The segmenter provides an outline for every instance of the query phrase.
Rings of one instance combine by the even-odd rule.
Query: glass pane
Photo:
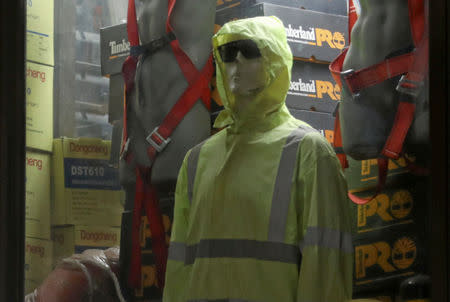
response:
[[[264,57],[269,65],[279,54],[260,46],[275,44],[275,39],[256,34],[248,39],[256,41],[257,51],[232,35],[222,39],[235,44],[221,46],[211,80],[202,84],[211,94],[189,91],[198,100],[168,138],[165,127],[159,127],[172,107],[199,77],[188,78],[210,64],[211,36],[230,21],[262,16],[277,16],[283,24],[286,40],[293,57],[290,79],[264,68],[264,85],[285,79],[268,99],[279,99],[289,114],[319,131],[324,144],[332,146],[344,165],[343,152],[347,154],[348,166],[343,172],[349,193],[348,203],[334,213],[328,213],[333,201],[310,200],[294,205],[294,193],[286,199],[290,200],[285,239],[303,258],[293,277],[282,284],[296,284],[278,296],[266,297],[263,290],[253,293],[250,287],[271,288],[255,281],[259,276],[243,258],[238,270],[234,265],[225,266],[234,281],[239,280],[235,296],[221,296],[227,286],[198,285],[198,280],[209,282],[225,275],[204,277],[201,269],[178,282],[193,285],[184,293],[191,299],[212,299],[207,289],[214,288],[214,299],[263,300],[279,301],[297,294],[298,273],[324,277],[330,272],[352,278],[352,299],[373,299],[384,302],[401,299],[420,300],[428,297],[410,296],[403,282],[411,277],[417,286],[427,287],[428,245],[425,226],[429,223],[428,203],[430,196],[428,168],[430,150],[428,100],[427,54],[420,39],[429,32],[421,27],[411,28],[407,0],[289,0],[209,1],[179,0],[174,8],[171,23],[181,48],[192,64],[177,50],[166,31],[167,0],[135,0],[140,46],[135,66],[127,60],[131,47],[127,33],[127,0],[27,0],[27,45],[26,80],[27,88],[26,221],[25,282],[27,295],[41,286],[41,293],[64,300],[69,296],[76,300],[88,296],[91,288],[99,289],[93,295],[97,301],[134,297],[136,301],[159,301],[162,297],[164,255],[180,215],[174,215],[175,189],[178,173],[189,149],[219,132],[225,133],[223,125],[242,116],[232,104],[231,85],[217,66],[235,62],[240,54],[247,59]],[[210,210],[209,225],[200,224],[204,207],[185,217],[189,225],[181,229],[194,237],[210,228],[216,237],[196,239],[186,243],[195,247],[202,239],[263,241],[269,237],[252,219],[266,223],[265,216],[273,208],[247,208],[248,204],[263,202],[262,192],[276,183],[267,174],[254,172],[283,151],[277,151],[255,150],[255,157],[264,157],[264,164],[235,164],[237,173],[224,180],[217,176],[223,167],[211,172],[216,157],[212,156],[188,195],[195,200],[199,185],[207,183],[215,190],[208,202],[223,190],[224,199],[240,192],[229,192],[232,181],[247,173],[252,176],[241,181],[246,193],[235,199],[244,200],[236,214],[225,204],[203,206]],[[307,229],[322,228],[320,217],[329,225],[348,215],[344,224],[351,225],[353,272],[348,276],[340,262],[325,264],[318,255],[327,253],[336,238],[317,238],[317,251],[311,258],[303,250]],[[406,112],[411,110],[412,123],[402,130],[408,133],[402,148],[382,150],[395,122],[398,104]],[[320,203],[315,224],[303,228],[303,206]],[[271,267],[260,266],[274,280],[286,275],[282,269],[270,262]],[[338,177],[327,179],[327,171],[319,171],[317,180],[326,179],[320,187],[325,193]],[[121,67],[136,69],[126,90]],[[234,257],[213,257],[214,250],[212,246],[193,257],[230,259]],[[274,141],[278,134],[266,132],[258,142]],[[152,200],[154,192],[157,203],[148,202],[139,213],[139,200]],[[313,283],[303,295],[320,295]],[[221,230],[217,227],[228,213],[234,213]],[[69,280],[66,293],[61,286],[52,287],[61,280]],[[311,272],[305,273],[306,263],[320,263]],[[384,171],[386,175],[384,187],[376,191]],[[291,192],[311,189],[302,183]],[[181,62],[196,68],[187,73]],[[243,138],[235,144],[251,145]],[[268,183],[258,187],[253,179]],[[401,137],[395,134],[392,141],[397,144]],[[424,8],[419,5],[412,9],[420,13]],[[256,80],[259,74],[251,74],[247,79]],[[250,96],[256,97],[258,89],[252,89]],[[249,230],[254,230],[254,237],[246,237]],[[122,285],[122,293],[118,295],[117,283]],[[218,254],[229,252],[227,245]],[[170,295],[178,295],[169,285]],[[277,110],[269,111],[263,116],[268,117]],[[128,287],[134,279],[137,288]],[[239,245],[239,255],[246,248]],[[241,220],[243,212],[250,217]],[[278,167],[278,161],[268,168]],[[245,296],[251,291],[255,297]]]
[[[75,272],[82,272],[82,267],[74,262],[62,265],[61,260],[89,249],[103,250],[120,245],[120,228],[124,199],[124,194],[119,183],[118,165],[111,161],[111,143],[113,126],[109,118],[109,78],[101,74],[100,49],[100,29],[125,22],[127,2],[116,0],[77,1],[27,0],[27,29],[26,76],[27,98],[26,207],[25,294],[30,293],[44,282],[55,268],[71,269]],[[57,288],[53,295],[61,301],[70,299],[60,296]],[[79,290],[75,282],[69,292]],[[64,274],[56,274],[56,278],[64,278]]]

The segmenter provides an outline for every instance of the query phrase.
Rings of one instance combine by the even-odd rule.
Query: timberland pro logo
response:
[[[80,236],[81,240],[83,240],[95,242],[104,241],[108,241],[116,243],[118,239],[117,237],[118,237],[116,233],[104,232],[92,232],[84,230],[80,230]]]
[[[151,241],[152,235],[147,217],[145,215],[141,217],[140,242],[140,244],[142,248],[146,247],[147,240]],[[169,234],[171,229],[172,224],[169,217],[166,215],[162,215],[164,229],[166,236],[165,235],[166,243],[169,244],[170,242],[170,238]]]
[[[312,27],[305,27],[301,26],[295,27],[291,24],[285,27],[287,37],[287,41],[295,43],[299,43],[321,47],[325,47],[326,46],[330,48],[335,49],[341,50],[345,48],[346,42],[343,33],[339,32],[333,32],[327,29],[318,28]]]
[[[361,176],[367,176],[372,174],[373,172],[378,171],[378,167],[377,166],[378,164],[377,159],[371,159],[367,160],[362,160],[361,163]],[[407,167],[407,162],[405,158],[405,157],[402,157],[397,160],[393,161],[394,160],[389,160],[388,165],[388,170],[395,170]],[[416,159],[414,157],[408,156],[406,154],[406,158],[410,161],[412,162]]]
[[[25,248],[25,252],[32,255],[36,255],[42,258],[45,256],[45,248],[42,246],[29,244],[27,243]]]
[[[28,69],[26,71],[26,76],[31,78],[33,79],[37,79],[42,83],[46,82],[46,73],[42,71],[35,70],[30,67],[28,67]]]
[[[407,218],[411,214],[413,207],[413,198],[411,193],[406,190],[399,190],[390,197],[386,194],[380,194],[370,202],[364,205],[358,205],[358,216],[357,223],[358,227],[363,227],[367,226],[367,219],[370,217],[375,217],[380,219],[385,222],[390,222]]]
[[[288,94],[292,95],[296,95],[319,99],[328,98],[337,102],[340,98],[341,92],[339,85],[333,83],[329,81],[319,80],[306,80],[299,78],[295,81],[291,81],[289,90]]]
[[[130,51],[130,42],[129,42],[124,39],[121,40],[123,41],[109,41],[110,52],[110,56],[109,59],[114,59],[118,57],[128,56],[128,55]]]
[[[103,145],[95,145],[89,144],[85,145],[83,144],[79,144],[71,142],[69,145],[69,148],[70,152],[81,153],[86,153],[84,154],[93,153],[100,153],[106,155],[108,154],[108,147]]]
[[[367,277],[369,269],[377,267],[386,273],[392,273],[401,270],[407,269],[413,265],[417,257],[417,246],[414,240],[408,237],[403,237],[394,242],[392,248],[387,242],[381,241],[370,244],[357,246],[355,248],[355,268],[356,270],[355,275],[356,279],[359,279]]]
[[[26,165],[28,166],[37,168],[38,170],[42,170],[43,166],[43,162],[42,160],[30,157],[26,157],[25,160]]]

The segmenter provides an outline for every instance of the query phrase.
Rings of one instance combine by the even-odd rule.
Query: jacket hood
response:
[[[225,24],[212,38],[213,50],[216,63],[216,72],[217,88],[225,108],[218,116],[214,126],[218,128],[233,124],[236,128],[247,127],[252,124],[259,124],[264,123],[268,126],[278,124],[291,116],[285,105],[285,99],[290,85],[291,71],[293,58],[292,53],[287,43],[285,28],[281,20],[273,16],[268,17],[258,17],[233,21]],[[235,105],[240,100],[229,90],[224,65],[218,52],[218,47],[232,41],[251,39],[257,44],[262,56],[263,68],[266,74],[266,85],[263,90],[254,96],[245,109],[238,112]]]

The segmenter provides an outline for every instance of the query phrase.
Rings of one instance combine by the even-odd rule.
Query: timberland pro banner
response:
[[[334,112],[340,98],[341,92],[339,85],[336,84],[331,75],[328,69],[328,65],[324,64],[311,63],[302,61],[294,61],[292,69],[291,83],[286,98],[287,107],[302,110],[307,110],[330,113]]]
[[[419,229],[415,229],[410,226],[396,226],[385,230],[379,234],[371,236],[361,240],[354,240],[354,247],[355,266],[354,277],[354,291],[359,292],[370,289],[371,290],[386,288],[401,279],[425,271],[425,254],[423,231]]]
[[[288,43],[292,51],[294,57],[309,60],[323,62],[331,62],[348,44],[348,18],[344,16],[334,15],[307,10],[290,8],[266,3],[261,3],[248,8],[248,17],[261,16],[277,16],[284,24],[286,31]]]
[[[413,224],[425,225],[425,219],[424,214],[426,210],[425,203],[427,196],[427,189],[426,182],[422,181],[411,181],[410,183],[402,184],[386,188],[380,193],[370,202],[364,205],[352,204],[353,227],[355,231],[355,239],[362,239],[375,233],[380,234],[385,230],[397,225],[415,225]],[[356,193],[358,196],[365,197],[373,196],[375,190],[371,190],[363,192]]]
[[[101,71],[102,75],[116,74],[121,72],[123,63],[130,53],[130,42],[128,41],[127,28],[127,23],[121,24],[103,28],[100,31],[100,40],[101,62]]]

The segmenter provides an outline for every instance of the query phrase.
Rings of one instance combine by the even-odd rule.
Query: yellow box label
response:
[[[120,226],[121,222],[122,204],[122,195],[118,177],[118,169],[112,167],[108,164],[111,146],[110,141],[103,141],[99,139],[87,139],[83,138],[77,139],[64,138],[54,140],[54,188],[55,192],[54,209],[54,224],[96,225],[115,226]]]
[[[111,247],[120,245],[120,227],[83,226],[75,226],[75,244],[79,246],[100,247]]]
[[[25,159],[26,173],[26,236],[31,237],[50,240],[50,213],[51,209],[50,182],[50,155],[27,151]]]
[[[32,280],[40,284],[52,270],[53,251],[52,242],[48,240],[44,240],[31,238],[27,237],[25,240],[25,279]]]
[[[59,226],[52,228],[52,234],[54,259],[55,263],[62,259],[70,256],[75,253],[80,253],[87,249],[93,248],[94,249],[103,249],[120,245],[120,227],[89,226]]]
[[[27,27],[26,46],[26,56],[28,60],[50,65],[54,65],[54,4],[53,0],[26,0],[27,5],[26,20]]]
[[[27,62],[26,67],[26,146],[29,147],[47,151],[52,151],[53,130],[53,74],[55,68],[38,64]]]

